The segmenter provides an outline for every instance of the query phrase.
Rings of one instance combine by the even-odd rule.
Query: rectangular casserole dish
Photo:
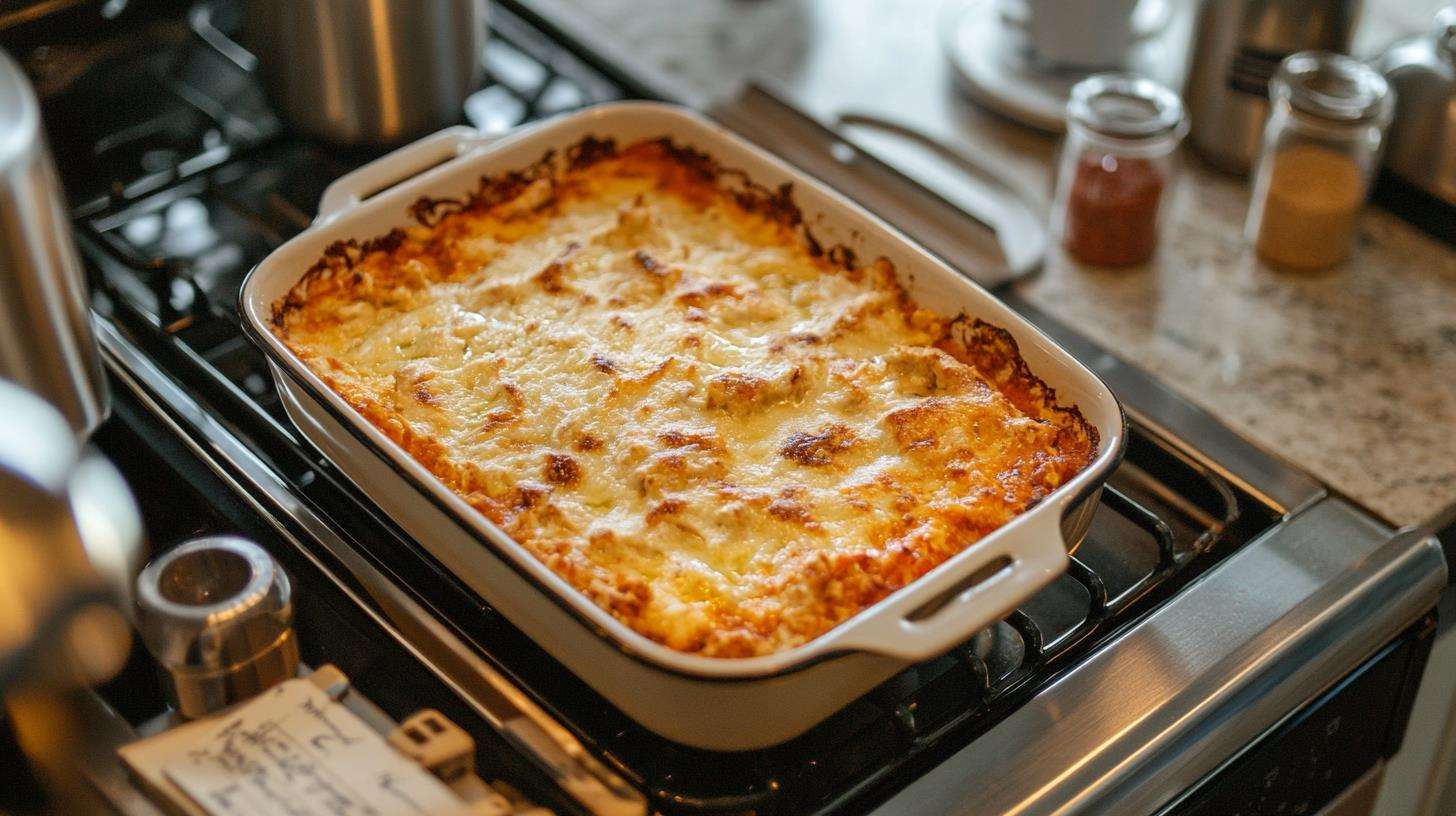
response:
[[[842,196],[690,111],[652,103],[614,103],[585,110],[489,141],[467,128],[449,129],[395,152],[339,180],[326,191],[314,226],[278,249],[254,270],[242,288],[242,308],[248,332],[267,354],[288,414],[309,439],[434,557],[608,700],[645,726],[673,740],[712,750],[744,750],[772,745],[796,736],[909,664],[939,655],[1003,616],[1066,569],[1067,553],[1087,530],[1102,484],[1120,457],[1124,443],[1123,413],[1108,389],[1092,373],[993,297]],[[860,258],[888,257],[913,300],[940,313],[981,318],[1010,332],[1031,370],[1057,391],[1061,404],[1076,404],[1101,438],[1092,464],[1038,504],[907,586],[802,646],[756,657],[723,659],[678,652],[644,637],[597,606],[487,520],[345,402],[297,358],[268,327],[274,305],[335,240],[371,238],[407,223],[407,210],[418,198],[454,196],[473,187],[479,177],[526,167],[550,150],[563,150],[589,136],[625,144],[661,136],[701,151],[768,187],[791,182],[796,202],[822,242],[849,246]]]

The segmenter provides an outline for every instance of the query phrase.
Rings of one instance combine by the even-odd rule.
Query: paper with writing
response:
[[[389,746],[374,730],[308,680],[290,680],[220,717],[187,726],[185,739],[177,730],[132,746],[127,762],[134,765],[139,761],[157,769],[204,812],[212,816],[402,816],[467,813],[466,805],[439,780]],[[149,742],[154,753],[146,755]]]

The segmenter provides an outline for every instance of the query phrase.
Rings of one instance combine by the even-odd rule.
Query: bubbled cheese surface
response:
[[[805,242],[791,215],[758,209],[658,142],[644,142],[573,168],[559,166],[522,184],[508,200],[485,202],[321,262],[277,309],[275,328],[294,352],[366,416],[494,522],[595,602],[646,636],[682,651],[722,657],[757,655],[802,644],[942,562],[1030,506],[1088,463],[1096,436],[1075,411],[1056,408],[999,333],[979,325],[957,342],[951,322],[908,302],[889,263],[833,263]]]

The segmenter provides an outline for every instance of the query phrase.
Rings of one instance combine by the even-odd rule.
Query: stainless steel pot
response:
[[[406,141],[461,120],[465,98],[479,86],[483,71],[481,60],[487,25],[485,0],[411,0],[402,3],[379,0],[244,0],[240,43],[258,58],[258,73],[280,114],[292,127],[332,142],[346,144],[388,144]]]
[[[107,393],[98,349],[91,327],[82,267],[71,238],[63,192],[41,129],[39,105],[27,78],[11,57],[0,51],[0,377],[15,381],[60,409],[74,433],[85,436],[107,415]]]

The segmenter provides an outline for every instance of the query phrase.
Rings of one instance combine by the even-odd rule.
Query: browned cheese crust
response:
[[[801,645],[922,575],[1029,508],[1088,465],[1098,448],[1096,431],[1028,369],[1009,333],[979,321],[941,317],[912,303],[885,258],[862,265],[845,247],[825,249],[814,239],[786,187],[769,191],[691,150],[661,139],[626,145],[588,140],[519,172],[483,179],[475,192],[459,199],[422,200],[411,210],[418,224],[366,242],[336,243],[275,308],[273,330],[329,386],[459,495],[594,602],[637,631],[676,650],[718,657],[756,656]]]

